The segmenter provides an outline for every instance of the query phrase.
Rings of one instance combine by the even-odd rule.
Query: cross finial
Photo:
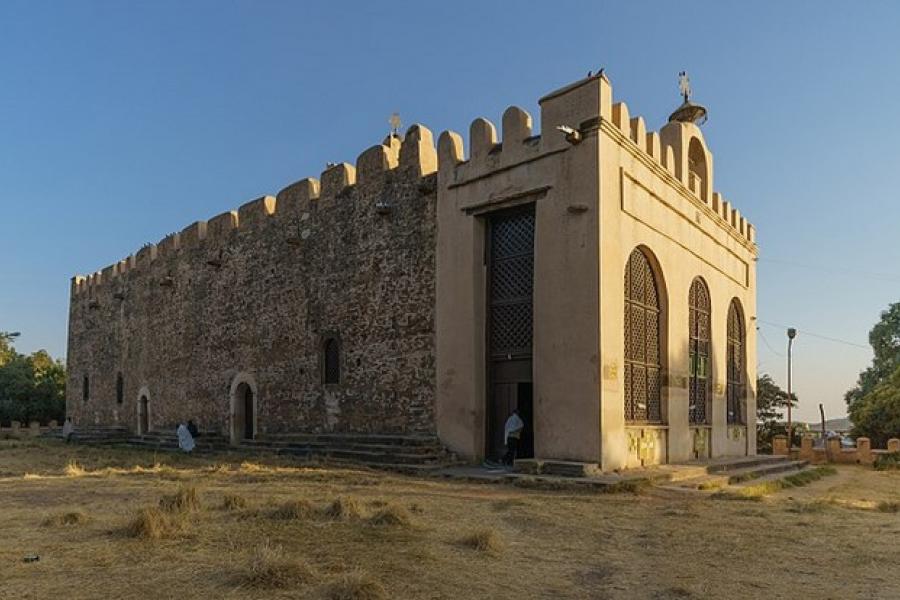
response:
[[[399,133],[402,126],[399,112],[394,112],[391,116],[388,121],[391,127],[391,135],[399,138]]]
[[[692,93],[690,82],[689,78],[685,70],[684,71],[679,72],[679,88],[685,102],[688,102]]]

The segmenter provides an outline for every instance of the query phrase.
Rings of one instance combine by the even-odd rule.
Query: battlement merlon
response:
[[[308,211],[314,203],[321,209],[340,201],[340,197],[347,188],[358,185],[383,185],[391,173],[398,172],[404,176],[419,179],[430,176],[437,170],[437,155],[431,131],[420,124],[413,124],[402,139],[392,134],[381,144],[370,148],[359,155],[355,166],[345,163],[328,166],[318,179],[306,178],[284,187],[276,196],[264,196],[243,204],[236,210],[226,211],[206,221],[197,221],[177,233],[170,234],[155,244],[147,244],[134,254],[88,276],[76,275],[71,279],[71,293],[73,297],[105,284],[132,271],[144,268],[161,257],[176,255],[179,251],[197,246],[207,241],[225,237],[235,230],[253,229],[269,218],[278,215],[293,219]]]
[[[713,157],[698,126],[692,123],[670,122],[656,132],[648,132],[643,117],[632,117],[625,102],[613,102],[612,87],[605,75],[594,75],[550,93],[540,99],[542,132],[532,136],[530,114],[517,107],[509,107],[502,116],[502,140],[498,139],[496,128],[488,119],[478,118],[471,123],[469,134],[469,157],[465,157],[463,137],[455,132],[446,131],[441,134],[438,145],[440,179],[448,186],[475,179],[549,154],[568,150],[572,146],[558,127],[575,129],[583,136],[597,130],[604,132],[644,162],[659,177],[693,202],[703,204],[717,224],[755,252],[755,230],[744,218],[722,209],[713,186]]]

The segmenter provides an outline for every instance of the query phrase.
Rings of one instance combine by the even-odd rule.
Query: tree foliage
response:
[[[891,304],[881,315],[881,319],[872,329],[869,334],[869,342],[872,347],[874,355],[872,365],[860,374],[856,387],[848,391],[845,395],[848,408],[852,410],[854,403],[873,391],[878,385],[889,379],[900,364],[900,302]]]
[[[788,393],[777,385],[769,374],[763,374],[757,378],[757,442],[758,450],[764,452],[771,451],[772,445],[772,439],[775,435],[786,434],[786,429],[784,412],[788,405],[789,399]],[[797,405],[797,395],[792,393],[790,397],[790,403],[792,407]],[[799,435],[799,430],[795,430],[795,434]]]
[[[44,350],[40,350],[30,355],[17,354],[11,343],[11,336],[0,331],[0,424],[15,421],[25,423],[35,420],[45,423],[51,420],[61,421],[65,414],[65,368],[61,361],[55,360]]]
[[[900,314],[900,302],[891,304],[881,315],[880,321],[874,326],[869,335],[869,340],[874,354],[872,365],[860,374],[856,387],[846,393],[845,398],[848,405],[850,419],[854,425],[853,435],[870,437],[873,447],[884,447],[888,438],[900,436]]]
[[[850,418],[854,425],[854,434],[869,437],[873,447],[884,448],[890,438],[900,437],[900,366],[898,366],[890,377],[880,383],[872,390],[850,406]]]

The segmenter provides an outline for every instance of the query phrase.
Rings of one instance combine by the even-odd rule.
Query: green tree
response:
[[[784,412],[789,402],[793,408],[797,403],[797,395],[792,393],[789,397],[787,392],[778,386],[768,374],[763,374],[757,378],[757,447],[760,452],[769,452],[772,448],[772,439],[775,435],[786,434],[786,428]],[[800,434],[799,429],[795,429],[792,443],[800,444],[797,438]]]
[[[848,391],[845,395],[845,399],[848,405],[848,409],[852,412],[855,404],[870,393],[880,384],[889,379],[900,365],[900,302],[891,304],[881,315],[881,319],[869,333],[869,341],[874,353],[872,365],[860,374],[856,387]]]
[[[900,436],[900,366],[898,366],[890,377],[876,385],[872,390],[860,398],[850,406],[849,416],[854,426],[853,434],[869,437],[873,447],[884,448],[888,439]]]
[[[45,423],[54,419],[59,421],[63,419],[65,414],[65,368],[61,361],[55,360],[44,350],[40,350],[28,356],[17,353],[11,343],[11,336],[0,333],[0,422],[19,421],[25,423],[35,420]]]

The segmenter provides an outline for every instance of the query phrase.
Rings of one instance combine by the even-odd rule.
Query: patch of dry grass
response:
[[[256,547],[251,555],[247,569],[242,578],[242,583],[252,588],[285,588],[301,586],[313,583],[317,580],[317,572],[305,561],[296,557],[288,556],[281,546],[275,546],[267,540],[262,544]]]
[[[411,527],[413,523],[411,514],[407,508],[398,504],[390,503],[380,509],[369,518],[369,523],[376,526],[401,527]]]
[[[68,477],[80,477],[86,475],[87,472],[75,459],[71,459],[66,465],[64,469],[64,474]]]
[[[224,496],[222,504],[222,509],[230,511],[242,510],[248,507],[247,499],[240,495],[228,493]]]
[[[196,488],[192,486],[182,486],[177,490],[175,494],[171,494],[162,496],[159,501],[159,508],[164,511],[170,513],[193,512],[203,509],[199,494]]]
[[[311,502],[305,499],[288,500],[276,507],[270,514],[271,518],[283,520],[293,520],[306,519],[314,512],[314,508]]]
[[[171,514],[155,507],[147,507],[139,510],[133,519],[125,526],[123,531],[127,536],[141,539],[156,540],[180,537],[187,531],[188,521],[181,516]]]
[[[47,527],[76,526],[88,523],[90,519],[86,513],[80,510],[72,511],[54,514],[46,517],[42,524]]]
[[[488,528],[482,528],[469,533],[460,540],[461,545],[488,554],[498,554],[502,552],[504,545],[500,536],[494,529]]]
[[[385,600],[389,597],[383,585],[373,576],[363,571],[354,571],[338,577],[326,584],[321,590],[321,596],[327,600]]]
[[[363,513],[362,508],[358,500],[349,496],[339,496],[324,508],[323,513],[327,518],[343,521],[357,520],[363,517]]]

